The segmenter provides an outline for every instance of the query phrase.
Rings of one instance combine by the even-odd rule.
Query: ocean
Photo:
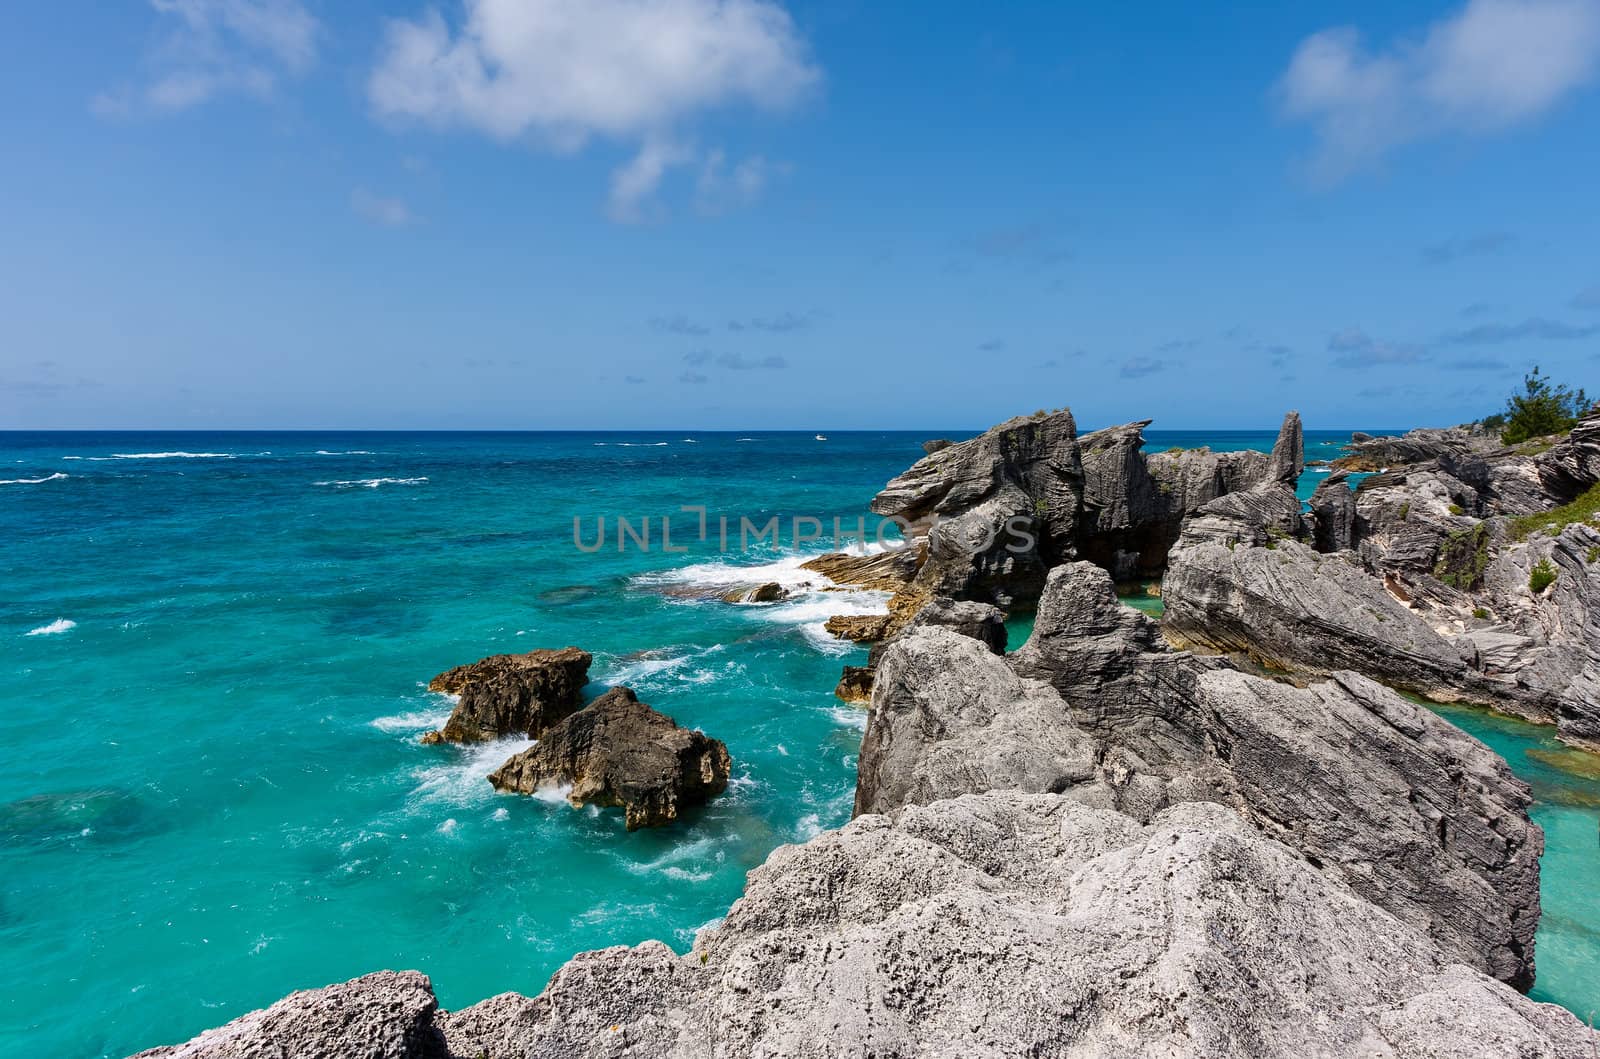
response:
[[[0,433],[0,670],[9,675],[14,704],[0,759],[0,1041],[25,1055],[112,1056],[183,1039],[286,994],[386,967],[424,970],[448,1009],[508,990],[536,994],[559,964],[581,950],[658,938],[682,950],[740,894],[745,874],[773,850],[848,821],[863,712],[832,697],[841,666],[866,654],[822,631],[827,615],[879,609],[881,593],[805,591],[779,604],[733,605],[710,598],[719,586],[773,580],[800,586],[799,562],[832,542],[789,540],[793,517],[854,529],[876,490],[920,456],[931,431],[911,433],[438,433]],[[449,714],[450,700],[425,690],[434,673],[489,654],[574,644],[595,654],[591,692],[626,683],[657,708],[728,743],[735,765],[729,792],[679,827],[627,834],[616,810],[573,810],[563,800],[497,795],[483,777],[525,743],[464,748],[417,743]],[[1586,882],[1600,876],[1600,776],[1575,773],[1542,730],[1471,711],[1449,712],[1533,779],[1549,837],[1536,995],[1581,1011],[1600,1007],[1600,898]],[[1274,432],[1147,432],[1149,447],[1271,448]],[[617,548],[616,518],[653,524],[652,548]],[[739,519],[761,528],[777,515],[785,537],[737,549]],[[1349,432],[1309,432],[1308,458],[1333,457]],[[603,517],[610,533],[598,551],[575,546],[573,518],[587,547]],[[717,543],[721,515],[731,518],[730,552]],[[698,540],[699,515],[681,507],[705,507],[710,540]],[[662,550],[661,518],[671,517],[673,551]]]

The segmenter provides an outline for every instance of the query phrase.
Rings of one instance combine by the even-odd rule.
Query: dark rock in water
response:
[[[438,1008],[428,977],[414,971],[382,971],[326,988],[293,993],[264,1010],[258,1010],[182,1044],[141,1052],[135,1059],[362,1059],[452,1059],[442,1034],[433,1022]]]
[[[1443,456],[1461,457],[1476,454],[1492,453],[1502,447],[1496,435],[1475,426],[1444,429],[1426,428],[1412,431],[1402,436],[1372,436],[1358,432],[1354,433],[1346,455],[1332,462],[1335,467],[1356,472],[1370,472],[1436,460]]]
[[[870,700],[874,674],[873,668],[866,666],[845,666],[835,690],[835,696],[846,702],[864,704]]]
[[[829,618],[825,623],[825,628],[828,633],[839,638],[859,643],[868,643],[883,639],[889,627],[890,615],[842,615]]]
[[[932,439],[923,443],[922,446],[924,453],[930,455],[948,448],[952,445],[952,442],[946,439]]]
[[[786,598],[788,594],[782,585],[774,581],[753,586],[742,586],[724,592],[721,597],[723,601],[733,603],[764,603],[780,601]]]
[[[856,813],[882,812],[957,794],[995,789],[1060,792],[1146,820],[1170,805],[1192,801],[1220,801],[1372,902],[1433,939],[1450,956],[1523,988],[1531,982],[1542,832],[1527,819],[1528,790],[1487,747],[1375,682],[1350,672],[1304,689],[1240,673],[1219,660],[1168,650],[1149,618],[1118,603],[1108,574],[1090,563],[1072,563],[1053,570],[1028,644],[1007,659],[990,654],[973,641],[939,629],[911,632],[888,647],[878,669],[858,770]]]
[[[424,743],[453,742],[479,742],[510,735],[538,738],[543,730],[579,708],[592,656],[574,646],[558,650],[543,649],[521,654],[497,655],[441,673],[430,682],[429,690],[459,695],[459,701],[442,730],[423,736]]]
[[[567,797],[572,804],[623,807],[628,831],[673,823],[685,808],[703,804],[727,787],[731,760],[724,743],[682,726],[638,700],[630,688],[618,687],[544,732],[537,745],[512,757],[488,778],[497,790],[531,794],[543,787],[571,787]]]

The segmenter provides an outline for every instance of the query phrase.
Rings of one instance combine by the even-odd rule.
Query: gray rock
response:
[[[1059,790],[1095,779],[1092,741],[1076,726],[1061,696],[1043,682],[1022,680],[978,641],[937,626],[911,634],[889,646],[875,673],[869,718],[860,753],[855,808],[857,815],[937,800],[950,794],[998,789]]]
[[[393,972],[383,971],[329,987],[293,993],[265,1009],[251,1013],[182,1044],[141,1052],[136,1059],[450,1059],[442,1035],[433,1023],[437,1006],[428,977],[414,971]]]
[[[682,961],[657,944],[585,954],[564,968],[535,1000],[503,996],[440,1019],[454,1055],[517,1059],[550,1056],[890,1056],[1129,1055],[1262,1057],[1341,1055],[1498,1057],[1512,1044],[1527,1055],[1580,1056],[1597,1040],[1569,1012],[1530,1001],[1491,979],[1449,962],[1422,934],[1365,901],[1221,806],[1184,804],[1145,824],[1056,795],[1013,792],[969,796],[867,817],[804,844],[779,849],[749,877],[745,895]]]
[[[857,811],[883,811],[952,794],[998,788],[1060,792],[1145,819],[1171,804],[1199,800],[1226,803],[1373,902],[1433,937],[1450,956],[1523,987],[1532,981],[1532,941],[1539,910],[1538,869],[1543,835],[1527,818],[1528,790],[1489,749],[1387,689],[1353,672],[1302,689],[1229,670],[1221,661],[1168,650],[1148,617],[1118,603],[1106,572],[1086,562],[1053,569],[1029,643],[1005,661],[924,634],[909,636],[885,654],[859,763]],[[1034,680],[1048,683],[1058,695],[1043,693]]]
[[[1600,407],[1596,407],[1581,418],[1567,437],[1536,458],[1537,472],[1544,490],[1555,503],[1566,503],[1600,481]]]
[[[543,788],[568,788],[567,799],[574,805],[621,806],[628,831],[674,823],[685,808],[703,804],[727,788],[731,761],[725,744],[696,730],[681,728],[671,719],[638,700],[630,688],[615,687],[587,707],[548,729],[534,746],[512,757],[488,778],[497,790],[531,794]]]
[[[1348,484],[1348,472],[1335,471],[1322,480],[1315,490],[1309,503],[1312,519],[1312,540],[1316,549],[1322,553],[1351,549],[1356,541],[1357,502],[1355,494]]]
[[[1323,555],[1296,541],[1283,540],[1272,548],[1206,543],[1175,549],[1163,586],[1165,634],[1175,643],[1191,648],[1245,656],[1273,668],[1319,675],[1347,669],[1374,675],[1430,697],[1454,699],[1469,669],[1455,647],[1346,553]]]
[[[514,735],[537,739],[543,730],[582,706],[582,692],[593,657],[574,646],[558,650],[537,650],[521,654],[496,655],[468,665],[459,666],[433,678],[428,689],[459,696],[458,702],[442,730],[424,735],[423,742],[478,742]]]

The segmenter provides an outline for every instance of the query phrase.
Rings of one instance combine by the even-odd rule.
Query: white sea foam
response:
[[[318,486],[346,489],[351,488],[376,488],[386,485],[416,485],[430,481],[427,477],[399,478],[384,477],[371,479],[320,481],[313,483]]]
[[[842,726],[855,728],[864,732],[867,726],[868,712],[865,708],[842,705],[826,707],[826,712],[834,721]]]
[[[315,454],[322,456],[341,456],[364,455],[372,455],[376,453],[369,450],[348,450],[340,451],[316,450]]]
[[[24,635],[31,636],[38,636],[62,634],[76,627],[77,622],[66,619],[58,619],[48,624],[35,628]]]
[[[650,443],[638,442],[640,443],[626,442],[622,442],[616,443],[617,447],[666,447],[670,442],[662,441],[660,442]]]
[[[743,667],[731,659],[718,665],[699,665],[724,650],[723,644],[699,648],[670,647],[650,651],[626,660],[616,659],[610,664],[616,668],[605,667],[601,679],[605,684],[634,686],[638,690],[675,684],[706,684],[743,673]]]
[[[574,788],[571,784],[547,784],[537,788],[530,794],[534,799],[552,805],[569,805],[568,798]]]
[[[68,474],[57,472],[44,477],[36,478],[24,478],[5,480],[0,480],[0,485],[42,484],[47,482],[69,478]]]
[[[498,796],[486,778],[509,758],[535,745],[532,739],[505,739],[478,744],[459,750],[444,750],[449,758],[415,770],[412,775],[416,782],[412,797],[418,801],[433,806],[471,807]]]
[[[438,729],[447,721],[460,697],[441,693],[430,693],[437,696],[441,703],[434,708],[407,712],[378,718],[370,722],[371,726],[385,732],[420,733]]]
[[[213,453],[209,452],[195,453],[183,451],[113,454],[109,456],[93,457],[86,457],[92,461],[127,460],[188,459],[231,459],[236,458],[236,454],[228,453]]]

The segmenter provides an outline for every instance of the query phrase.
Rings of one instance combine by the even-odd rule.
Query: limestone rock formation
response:
[[[1213,800],[1230,806],[1371,901],[1428,934],[1452,957],[1520,986],[1531,983],[1542,833],[1527,820],[1528,790],[1488,748],[1372,681],[1351,672],[1303,689],[1234,671],[1220,661],[1168,650],[1148,617],[1118,603],[1106,572],[1085,562],[1053,570],[1028,645],[1004,659],[944,630],[914,632],[889,647],[880,665],[858,768],[857,813],[881,812],[954,794],[1000,788],[1057,792],[1146,819],[1173,803]]]
[[[1307,1056],[1381,1056],[1385,1059],[1498,1059],[1506,1055],[1583,1058],[1600,1039],[1559,1007],[1536,1003],[1450,959],[1421,934],[1220,806],[1186,803],[1143,822],[1058,795],[998,791],[861,817],[843,829],[773,852],[720,925],[702,934],[686,958],[655,942],[583,953],[567,963],[537,998],[507,994],[432,1019],[455,1059],[629,1056],[633,1059],[711,1059],[715,1057],[978,1056],[1158,1055],[1175,1059],[1302,1059]],[[306,1028],[282,1027],[300,1050],[193,1051],[195,1059],[241,1055],[407,1055],[372,1049],[348,1049],[336,1028],[317,1041]]]
[[[293,993],[265,1009],[251,1013],[182,1044],[141,1052],[135,1059],[376,1059],[452,1059],[434,1019],[438,1008],[428,977],[414,971],[395,972],[383,971],[324,988]]]
[[[671,824],[689,807],[701,805],[727,788],[731,761],[725,744],[696,730],[681,728],[671,719],[639,701],[630,688],[618,687],[544,732],[536,745],[512,757],[488,778],[496,789],[530,794],[542,788],[569,788],[567,798],[574,805],[622,806],[627,830]]]
[[[449,670],[433,678],[428,689],[460,696],[457,704],[442,730],[424,736],[424,742],[478,742],[511,735],[538,738],[542,731],[579,708],[592,656],[574,646],[558,650],[541,649],[521,654],[497,655]]]

